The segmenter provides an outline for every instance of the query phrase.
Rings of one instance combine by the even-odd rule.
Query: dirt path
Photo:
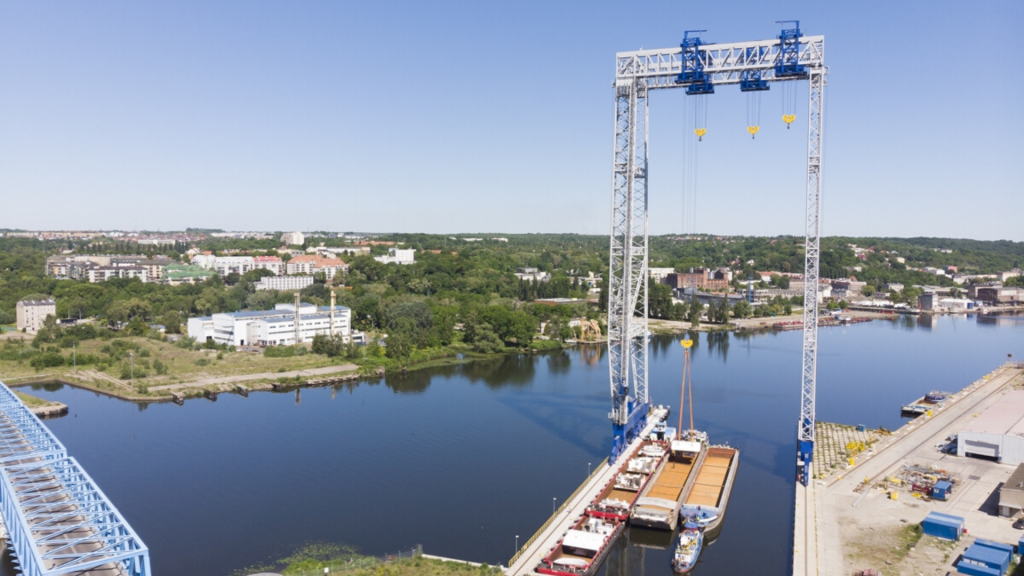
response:
[[[171,391],[189,388],[198,388],[222,384],[239,383],[249,381],[267,379],[275,379],[285,377],[307,377],[320,376],[342,372],[349,372],[357,370],[357,366],[353,364],[344,364],[342,365],[289,371],[285,372],[272,372],[208,378],[185,383],[154,386],[148,388],[149,392]]]

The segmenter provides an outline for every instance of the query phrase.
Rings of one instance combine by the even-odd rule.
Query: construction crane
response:
[[[827,71],[824,61],[824,36],[803,36],[798,21],[780,21],[784,28],[775,39],[725,44],[704,43],[698,34],[705,31],[686,31],[679,47],[616,53],[615,114],[608,312],[609,365],[612,405],[613,440],[610,461],[614,462],[644,425],[650,406],[648,391],[648,302],[647,285],[648,245],[648,96],[651,90],[685,88],[687,95],[713,95],[716,86],[738,84],[742,91],[769,91],[771,83],[807,80],[809,89],[805,225],[805,268],[800,418],[798,428],[797,474],[801,483],[808,484],[814,441],[814,414],[816,377],[820,212],[824,99]],[[795,118],[783,117],[788,127]]]

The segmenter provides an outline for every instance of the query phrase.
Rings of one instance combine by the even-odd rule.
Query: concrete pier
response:
[[[811,487],[795,486],[793,576],[840,576],[862,568],[886,569],[879,565],[848,565],[843,543],[850,538],[856,539],[875,531],[879,533],[919,522],[931,510],[965,516],[972,535],[999,541],[1015,541],[1019,535],[1005,519],[997,518],[982,510],[984,503],[997,488],[998,482],[1013,468],[1001,464],[943,454],[935,448],[948,436],[957,432],[986,408],[998,402],[1011,383],[1020,378],[1024,369],[1020,365],[1006,364],[956,393],[954,398],[930,417],[920,416],[884,438],[870,450],[857,456],[855,465],[823,480],[813,480]],[[929,464],[956,472],[963,479],[956,493],[947,501],[932,501],[926,505],[907,494],[898,500],[891,500],[885,492],[873,487],[895,473],[906,463]],[[891,541],[882,540],[877,546],[882,553],[891,548]],[[941,571],[951,571],[951,563],[945,561]],[[957,553],[949,553],[950,560],[956,558]],[[913,562],[926,562],[923,556]]]
[[[602,489],[615,475],[624,461],[620,459],[614,466],[606,466],[592,474],[576,492],[536,535],[527,541],[510,563],[505,573],[513,576],[533,574],[541,559],[553,549],[567,532],[584,513],[587,506],[600,494]],[[623,453],[630,454],[638,448],[641,442],[640,438],[651,433],[656,422],[667,417],[667,410],[653,410],[648,417],[647,424],[637,439],[635,439]]]

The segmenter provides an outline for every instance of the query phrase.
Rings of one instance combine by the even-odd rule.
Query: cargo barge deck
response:
[[[700,469],[708,450],[698,443],[684,443],[698,445],[697,451],[682,455],[673,448],[673,452],[654,475],[636,502],[630,516],[630,525],[667,530],[674,530],[678,524],[679,511],[696,477],[694,470]]]
[[[707,455],[697,475],[696,480],[679,514],[694,517],[709,532],[715,530],[720,524],[725,514],[739,461],[739,450],[731,447],[715,447],[707,448]]]

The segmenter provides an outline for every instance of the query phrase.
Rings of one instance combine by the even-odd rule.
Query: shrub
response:
[[[308,350],[302,346],[270,346],[265,349],[263,353],[265,357],[272,358],[288,358],[296,356],[301,356],[307,354]]]
[[[197,366],[208,366],[210,362],[209,361],[209,360],[205,358],[201,358],[196,360],[195,359],[194,364]]]
[[[64,365],[65,361],[64,357],[60,354],[55,352],[47,352],[35,356],[30,360],[30,365],[38,371],[44,368],[60,366]]]
[[[150,357],[151,355],[149,349],[145,348],[141,348],[139,351],[139,356],[142,357]]]
[[[161,360],[157,359],[153,363],[153,368],[158,375],[165,375],[167,372],[167,367]]]

